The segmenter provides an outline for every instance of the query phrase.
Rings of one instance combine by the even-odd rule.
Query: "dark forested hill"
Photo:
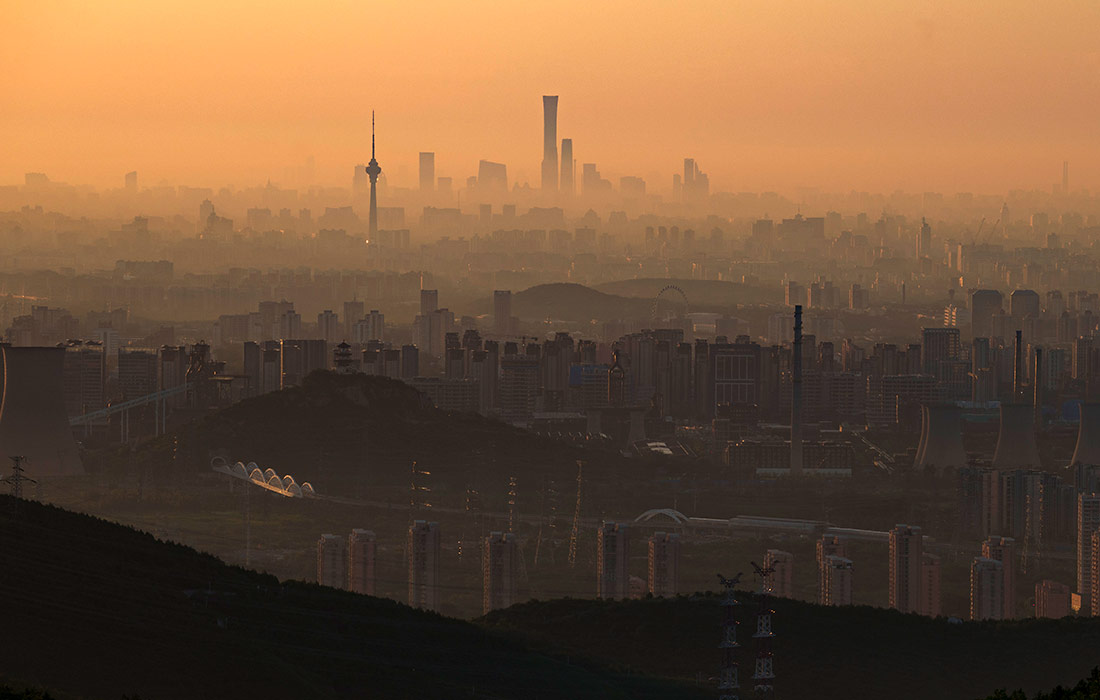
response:
[[[125,696],[162,699],[227,698],[303,699],[310,698],[704,698],[693,686],[613,671],[604,665],[533,650],[514,635],[427,613],[390,601],[292,582],[228,566],[213,557],[102,520],[4,496],[0,500],[0,676],[71,697],[117,699]]]
[[[448,413],[424,404],[419,393],[406,383],[384,377],[317,371],[306,377],[302,385],[247,399],[184,426],[164,438],[144,443],[133,456],[124,450],[85,457],[89,471],[95,472],[101,459],[106,464],[149,464],[151,479],[165,471],[208,471],[211,455],[221,452],[231,461],[253,462],[308,481],[326,493],[354,487],[406,484],[413,460],[432,473],[434,486],[462,486],[472,472],[504,483],[511,474],[548,474],[567,480],[575,477],[576,463],[583,451],[495,420],[471,413]]]
[[[932,619],[867,607],[829,608],[780,598],[774,602],[776,697],[845,700],[853,698],[913,700],[973,700],[1001,687],[1023,688],[1029,692],[1075,682],[1097,663],[1100,644],[1100,619],[1033,620],[953,624],[944,619]],[[481,621],[492,629],[523,631],[536,641],[626,667],[684,679],[717,672],[721,611],[717,597],[699,597],[618,602],[567,600],[528,603],[492,613]],[[742,683],[751,675],[755,604],[747,599],[739,609]]]

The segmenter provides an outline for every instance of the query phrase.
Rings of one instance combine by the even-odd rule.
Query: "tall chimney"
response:
[[[1041,383],[1042,361],[1042,347],[1036,346],[1034,353],[1034,370],[1032,375],[1033,393],[1033,400],[1034,406],[1036,431],[1042,427],[1042,406]]]
[[[1014,371],[1012,401],[1013,403],[1021,401],[1022,396],[1023,363],[1022,350],[1022,330],[1016,330],[1015,335],[1014,358]]]
[[[794,318],[795,318],[792,357],[791,449],[791,455],[790,472],[792,477],[798,477],[802,475],[803,466],[801,412],[802,380],[802,305],[795,305]]]

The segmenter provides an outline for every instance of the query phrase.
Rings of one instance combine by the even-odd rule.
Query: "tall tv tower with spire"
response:
[[[377,205],[377,195],[376,188],[378,176],[382,171],[375,157],[375,119],[374,112],[372,109],[372,157],[365,169],[370,181],[369,224],[369,240],[375,240],[378,230]]]

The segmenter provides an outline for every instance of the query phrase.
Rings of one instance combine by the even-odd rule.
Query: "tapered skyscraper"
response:
[[[557,135],[556,125],[558,96],[543,96],[544,116],[544,155],[542,163],[542,190],[547,191],[556,191],[558,187],[558,168]]]
[[[375,132],[374,113],[372,110],[372,157],[365,169],[370,181],[369,225],[369,240],[375,240],[378,229],[376,185],[378,176],[382,171],[375,157]]]

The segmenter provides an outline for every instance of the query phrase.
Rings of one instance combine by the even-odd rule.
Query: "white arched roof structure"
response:
[[[655,518],[667,518],[677,525],[684,525],[688,521],[688,517],[675,509],[666,508],[664,509],[652,509],[647,511],[636,517],[634,522],[639,523],[649,522]]]

